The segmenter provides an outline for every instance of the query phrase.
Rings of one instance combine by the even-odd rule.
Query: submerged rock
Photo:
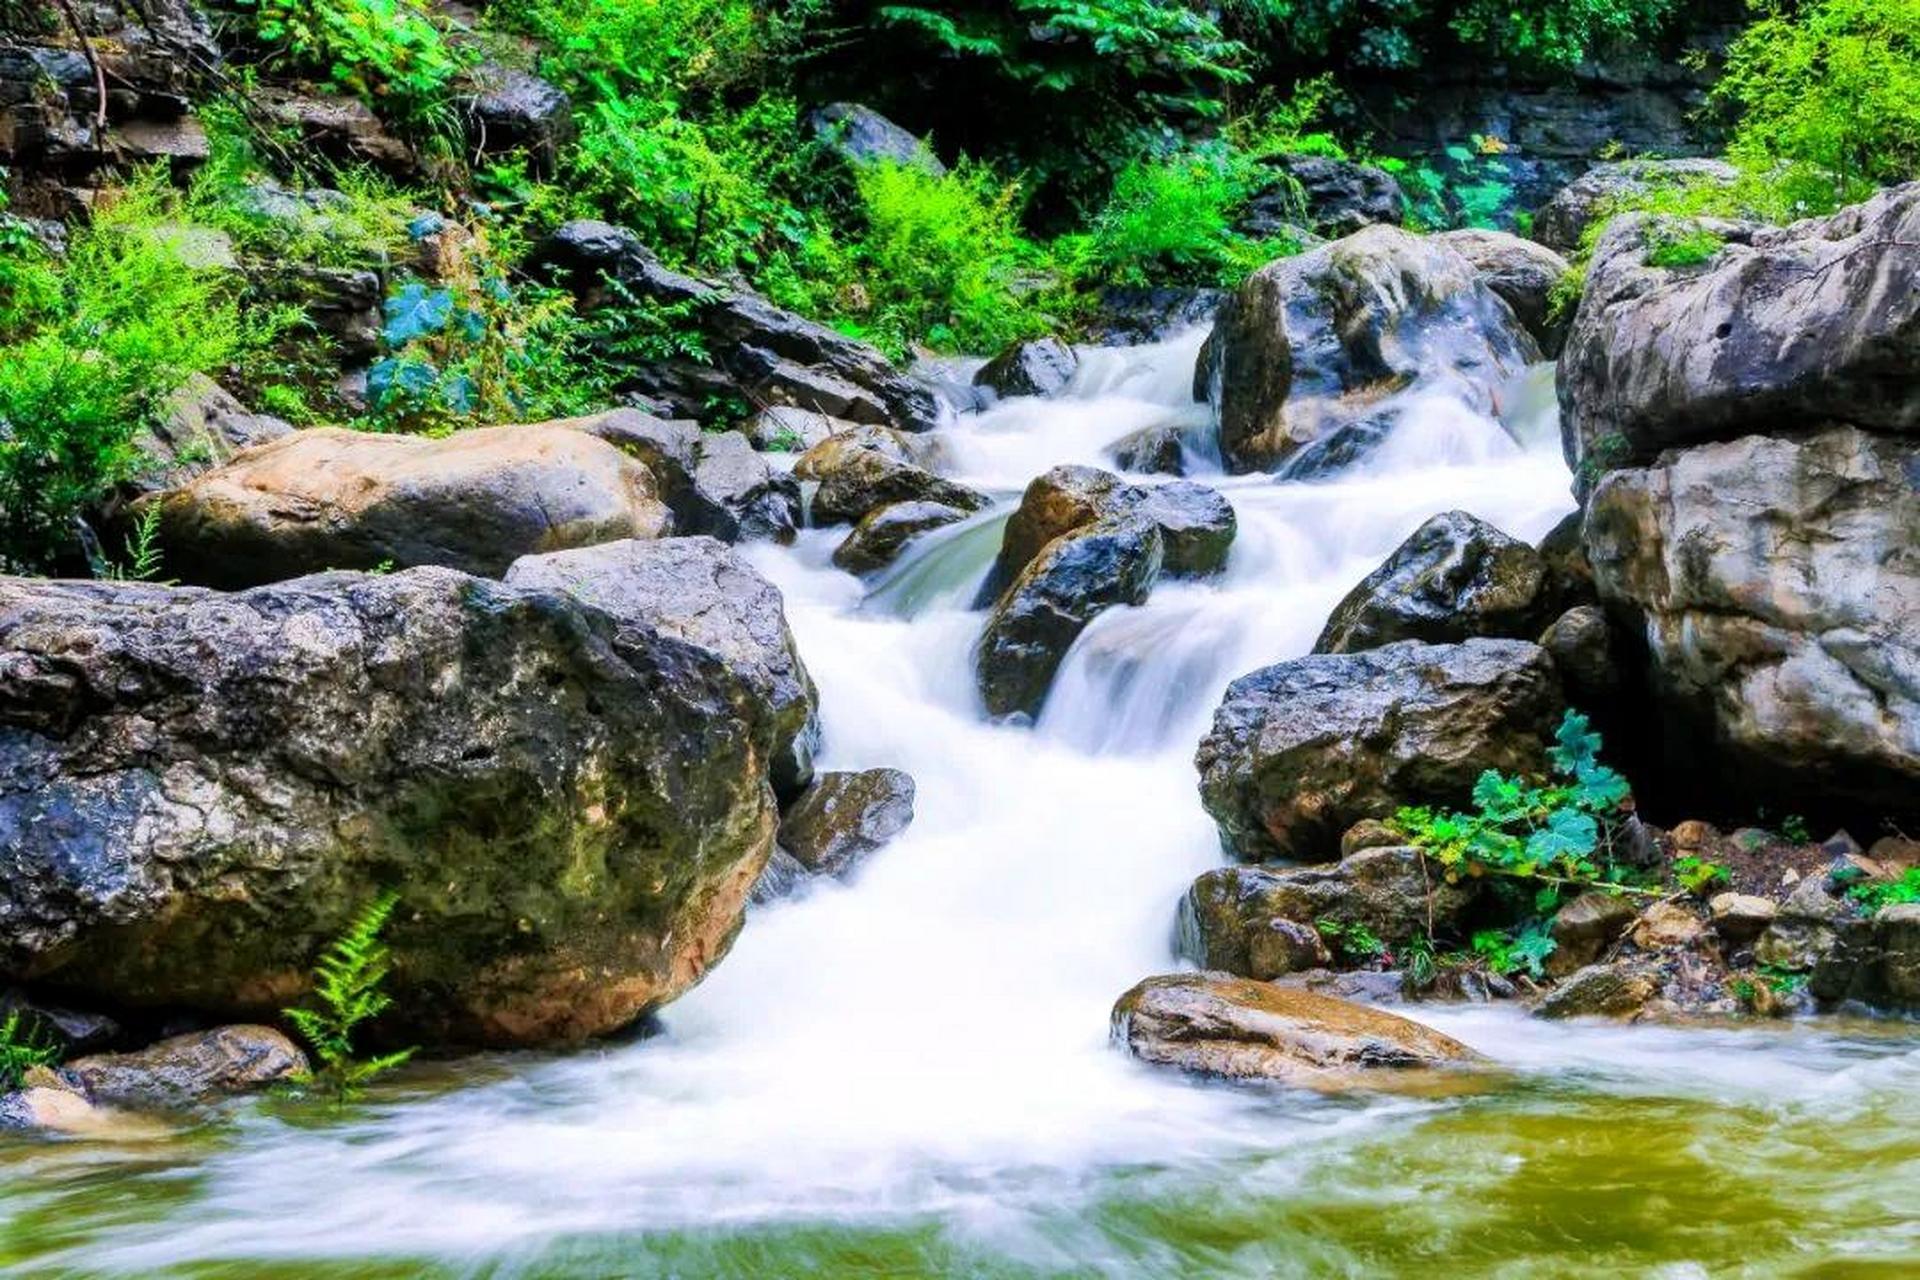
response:
[[[780,719],[758,670],[658,623],[597,608],[558,590],[531,590],[428,567],[385,576],[334,573],[231,595],[145,584],[0,580],[0,841],[11,861],[0,887],[0,977],[107,1007],[184,1009],[223,1019],[269,1018],[304,995],[315,956],[377,894],[398,892],[386,1034],[417,1043],[520,1045],[580,1040],[620,1028],[685,990],[725,953],[772,842],[776,815],[768,774]]]
[[[1067,650],[1096,615],[1113,606],[1138,604],[1145,600],[1160,575],[1165,553],[1162,530],[1150,520],[1133,515],[1097,520],[1093,525],[1050,541],[1004,593],[992,611],[974,656],[983,701],[990,715],[1037,715]]]
[[[889,504],[866,513],[835,551],[832,558],[835,565],[850,572],[864,574],[876,572],[892,564],[913,540],[928,532],[967,519],[970,513],[944,503],[925,501],[906,501]]]
[[[1243,1080],[1266,1080],[1291,1086],[1324,1089],[1391,1087],[1382,1074],[1419,1068],[1460,1067],[1480,1060],[1466,1045],[1407,1018],[1303,990],[1211,974],[1175,974],[1146,979],[1120,998],[1112,1013],[1113,1040],[1142,1061],[1204,1075]]]
[[[837,434],[809,449],[796,463],[793,474],[800,480],[818,482],[810,507],[812,524],[855,523],[880,507],[903,502],[933,502],[971,513],[990,505],[985,495],[934,474],[928,467],[931,451],[899,433],[876,427],[864,427],[856,431]]]
[[[1540,357],[1536,342],[1468,260],[1443,242],[1376,225],[1298,257],[1282,259],[1257,271],[1224,305],[1197,368],[1195,393],[1215,405],[1222,458],[1233,472],[1269,470],[1284,464],[1298,474],[1357,458],[1392,429],[1404,407],[1426,394],[1442,394],[1484,415],[1493,413],[1496,390]]]
[[[441,439],[318,428],[304,430],[249,450],[174,489],[144,500],[159,505],[159,541],[166,551],[168,573],[199,584],[237,589],[325,570],[436,565],[497,577],[517,556],[626,538],[654,538],[667,532],[671,520],[648,468],[609,444],[561,424],[477,428]]]
[[[1313,650],[1317,653],[1346,653],[1404,640],[1446,643],[1477,637],[1535,638],[1553,615],[1554,605],[1544,563],[1534,549],[1463,511],[1450,511],[1434,517],[1420,527],[1337,605]]]
[[[1519,641],[1478,639],[1455,645],[1396,644],[1356,654],[1317,655],[1276,664],[1232,683],[1196,756],[1203,803],[1218,825],[1226,849],[1242,860],[1333,858],[1344,831],[1365,818],[1388,819],[1403,805],[1464,803],[1480,773],[1490,768],[1512,773],[1539,773],[1564,703],[1551,663],[1537,646]]]
[[[913,821],[916,790],[913,778],[899,769],[881,768],[855,772],[838,772],[821,775],[784,814],[779,827],[779,845],[811,874],[844,875],[866,856],[878,850],[902,833]]]
[[[1117,467],[1126,472],[1183,476],[1186,468],[1183,432],[1176,426],[1163,425],[1143,428],[1124,437],[1110,448],[1109,455]]]
[[[1647,687],[1663,720],[1668,763],[1716,804],[1737,798],[1781,812],[1851,805],[1870,817],[1902,820],[1920,813],[1920,487],[1920,442],[1836,428],[1789,438],[1755,437],[1672,452],[1650,467],[1612,472],[1601,482],[1589,505],[1585,539],[1601,596],[1611,612],[1644,637]]]

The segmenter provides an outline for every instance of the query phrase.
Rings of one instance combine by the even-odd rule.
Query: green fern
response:
[[[10,1009],[0,1021],[0,1092],[18,1088],[27,1072],[34,1067],[54,1065],[60,1058],[60,1048],[45,1038],[39,1026],[27,1022],[20,1009]]]
[[[364,1060],[355,1054],[354,1037],[358,1027],[385,1012],[393,1002],[381,988],[390,971],[390,953],[378,938],[398,902],[398,894],[386,893],[367,906],[343,934],[328,945],[313,971],[313,996],[319,1008],[288,1008],[282,1011],[311,1047],[319,1066],[301,1076],[299,1083],[325,1088],[341,1103],[357,1095],[369,1080],[406,1062],[415,1050],[410,1048]]]

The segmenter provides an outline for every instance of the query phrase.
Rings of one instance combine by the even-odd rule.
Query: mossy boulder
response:
[[[315,956],[376,895],[393,890],[401,903],[389,927],[394,1005],[379,1031],[410,1043],[512,1045],[575,1041],[618,1029],[685,990],[726,952],[773,840],[776,812],[768,776],[780,719],[761,681],[722,651],[639,615],[611,613],[564,592],[509,586],[436,567],[385,575],[331,573],[230,595],[190,587],[0,579],[0,920],[0,977],[94,1006],[184,1011],[219,1020],[267,1020],[305,995]]]

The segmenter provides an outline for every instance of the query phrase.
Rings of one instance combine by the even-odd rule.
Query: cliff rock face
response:
[[[374,896],[397,891],[388,1035],[425,1042],[512,1045],[573,1041],[615,1030],[685,990],[725,953],[774,838],[776,811],[768,776],[779,720],[762,681],[720,646],[693,642],[637,612],[617,614],[560,591],[522,589],[431,567],[385,576],[333,573],[231,595],[192,588],[0,579],[0,977],[41,984],[93,1005],[182,1009],[218,1018],[270,1018],[302,997],[316,953]]]
[[[1602,601],[1645,641],[1648,686],[1667,725],[1672,763],[1781,811],[1848,803],[1884,817],[1920,810],[1920,441],[1840,427],[1791,437],[1754,436],[1672,452],[1651,466],[1607,474],[1591,499],[1585,536]]]
[[[1639,215],[1617,219],[1597,247],[1576,321],[1559,365],[1563,436],[1569,464],[1592,475],[1608,466],[1650,460],[1663,449],[1760,433],[1800,432],[1833,422],[1893,434],[1920,434],[1920,200],[1920,182],[1883,191],[1864,203],[1779,229],[1724,223],[1707,226],[1726,240],[1706,263],[1669,269],[1648,264],[1650,245],[1690,225]]]

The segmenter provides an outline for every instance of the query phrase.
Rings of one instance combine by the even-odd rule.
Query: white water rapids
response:
[[[1423,405],[1367,464],[1316,484],[1196,473],[1234,503],[1240,527],[1228,572],[1214,583],[1161,585],[1145,606],[1105,613],[1074,647],[1035,728],[993,727],[979,713],[969,655],[983,619],[967,607],[998,538],[993,516],[923,539],[873,596],[827,561],[844,529],[804,533],[796,548],[756,547],[750,556],[783,589],[792,626],[821,693],[828,769],[900,766],[918,781],[917,821],[851,880],[754,913],[730,956],[644,1040],[555,1058],[506,1058],[451,1085],[403,1083],[348,1121],[314,1127],[263,1108],[242,1111],[218,1149],[191,1163],[192,1193],[161,1221],[133,1214],[48,1257],[49,1266],[136,1273],[230,1259],[421,1258],[492,1274],[708,1274],[617,1252],[627,1264],[554,1264],[556,1244],[684,1231],[855,1222],[918,1222],[1047,1274],[1195,1274],[1176,1254],[1110,1258],[1092,1228],[1034,1228],[1041,1217],[1112,1193],[1113,1179],[1149,1171],[1237,1195],[1281,1195],[1308,1165],[1445,1102],[1322,1100],[1197,1085],[1128,1061],[1108,1045],[1108,1008],[1137,979],[1170,969],[1174,905],[1194,876],[1223,858],[1199,803],[1191,755],[1229,679],[1308,650],[1335,601],[1429,515],[1460,507],[1533,541],[1572,506],[1554,424],[1535,387],[1518,435],[1446,401]],[[1578,1075],[1618,1093],[1826,1106],[1888,1083],[1920,1084],[1920,1055],[1873,1056],[1836,1070],[1832,1043],[1814,1034],[1746,1054],[1736,1032],[1547,1028],[1505,1010],[1416,1010],[1526,1076]],[[1033,476],[1062,461],[1112,467],[1104,449],[1139,426],[1205,420],[1187,395],[1198,333],[1160,346],[1089,352],[1069,396],[1007,402],[942,432],[955,476],[1012,499]],[[797,1274],[778,1260],[743,1264],[738,1274]],[[1281,1274],[1272,1256],[1245,1273]]]

